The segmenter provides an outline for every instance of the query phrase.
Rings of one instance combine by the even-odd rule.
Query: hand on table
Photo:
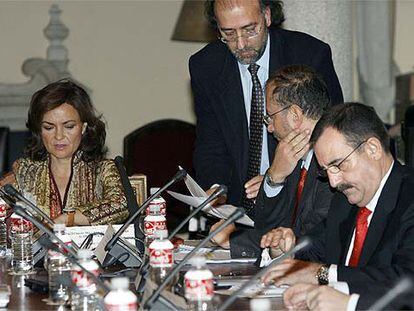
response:
[[[229,249],[230,247],[230,242],[229,237],[230,239],[230,234],[236,230],[236,228],[234,224],[229,224],[231,225],[226,226],[223,230],[213,237],[212,242],[216,244],[225,249]],[[218,228],[225,220],[221,220],[212,225],[210,231],[211,232]]]
[[[289,228],[280,227],[270,231],[264,235],[262,237],[260,244],[261,248],[270,248],[270,255],[274,258],[283,254],[290,250],[294,247],[296,242],[296,238],[294,232]]]

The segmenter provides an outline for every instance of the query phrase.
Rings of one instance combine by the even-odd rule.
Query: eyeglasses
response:
[[[319,176],[324,178],[328,177],[328,174],[326,173],[330,172],[332,174],[338,174],[341,170],[342,172],[341,166],[352,154],[364,144],[367,140],[365,140],[358,144],[356,148],[355,148],[343,159],[337,164],[332,164],[327,167],[328,168],[323,168],[319,167],[318,170],[318,172]]]
[[[263,121],[267,126],[271,124],[273,121],[273,117],[277,114],[291,107],[293,105],[289,105],[271,114],[267,114],[263,116]]]
[[[261,32],[263,28],[263,22],[261,25],[257,25],[253,28],[241,29],[241,35],[237,35],[237,34],[236,30],[228,34],[223,33],[221,29],[220,30],[221,35],[219,38],[222,42],[226,44],[229,43],[233,43],[235,42],[241,37],[245,39],[250,39],[255,37],[259,35]]]

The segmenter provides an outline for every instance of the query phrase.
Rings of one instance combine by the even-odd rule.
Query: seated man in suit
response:
[[[332,199],[331,206],[323,226],[319,226],[309,235],[312,239],[312,247],[296,255],[296,259],[288,259],[272,269],[264,278],[264,282],[274,281],[277,285],[303,282],[323,285],[338,282],[342,291],[348,293],[363,293],[366,289],[367,284],[388,284],[407,274],[414,275],[414,197],[412,193],[414,186],[414,170],[400,164],[394,160],[389,150],[389,138],[384,126],[373,108],[357,103],[348,103],[333,107],[320,119],[313,132],[311,140],[317,160],[321,168],[320,174],[328,176],[331,186],[338,190]],[[294,232],[288,228],[277,228],[262,237],[261,247],[272,247],[275,251],[284,252],[294,246],[296,238]]]
[[[260,243],[261,236],[273,228],[280,226],[292,227],[296,234],[306,234],[326,217],[332,196],[332,192],[326,179],[318,179],[316,159],[309,147],[309,140],[314,127],[329,103],[328,91],[321,77],[309,67],[300,65],[291,65],[283,68],[275,72],[267,82],[266,91],[267,114],[264,119],[270,132],[279,142],[275,150],[275,155],[272,163],[265,176],[265,181],[261,187],[256,204],[256,212],[255,229],[236,230],[235,226],[231,225],[214,238],[224,248],[230,247],[232,257],[257,257],[261,254]]]

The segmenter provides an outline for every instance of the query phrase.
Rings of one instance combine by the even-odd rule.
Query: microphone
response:
[[[158,297],[168,284],[175,276],[188,260],[195,255],[197,251],[203,247],[217,234],[227,226],[243,216],[244,216],[245,212],[242,208],[238,208],[235,212],[230,215],[228,219],[223,222],[217,229],[209,233],[209,235],[205,238],[190,252],[185,256],[181,262],[177,264],[174,268],[159,286],[152,294],[144,304],[144,309],[150,309]]]
[[[110,290],[107,286],[92,273],[82,266],[76,259],[77,255],[72,248],[68,246],[57,236],[38,220],[25,211],[20,205],[14,204],[14,212],[19,215],[35,224],[41,231],[45,232],[48,236],[53,238],[57,242],[61,248],[56,245],[51,239],[46,237],[42,239],[39,239],[39,243],[44,247],[60,253],[72,263],[76,265],[81,268],[81,270],[88,274],[92,279],[108,293]],[[68,254],[64,253],[67,252]],[[71,256],[67,255],[70,254]]]
[[[128,209],[131,215],[132,214],[139,209],[135,194],[128,177],[126,170],[125,170],[123,158],[121,156],[117,156],[114,160],[116,166],[120,175],[121,182],[124,190],[127,202]],[[145,237],[144,233],[141,231],[138,223],[134,223],[134,230],[135,236],[138,240],[143,241]],[[144,252],[144,243],[135,243],[136,247],[137,247],[139,252],[142,253]],[[105,250],[108,251],[108,249]]]
[[[412,280],[407,277],[402,277],[394,286],[394,287],[372,305],[368,310],[382,310],[386,308],[390,302],[391,302],[398,296],[403,293],[409,291],[413,286],[414,285]]]
[[[102,288],[105,292],[105,294],[109,292],[110,291],[109,287],[91,272],[84,267],[84,266],[79,263],[77,259],[67,255],[65,252],[48,238],[46,239],[42,239],[40,243],[42,244],[42,246],[53,251],[58,252],[64,256],[66,258],[73,264],[77,266],[84,272],[93,279],[96,284]],[[63,245],[60,246],[67,245],[65,245],[62,241]]]
[[[141,206],[122,226],[111,239],[107,244],[105,247],[105,251],[107,251],[111,249],[115,244],[119,238],[127,228],[141,213],[149,204],[149,203],[161,193],[173,184],[185,177],[188,173],[183,169],[179,169],[177,173],[173,176],[171,180],[147,199]]]
[[[33,216],[28,213],[22,206],[16,204],[15,203],[13,207],[15,213],[30,221],[38,227],[38,229],[44,232],[47,236],[51,237],[55,240],[56,240],[59,245],[72,256],[75,257],[77,256],[75,252],[72,248],[67,246],[56,234],[49,229],[40,221]],[[39,241],[41,243],[42,240],[40,238]]]
[[[305,237],[305,238],[293,248],[279,257],[275,259],[266,267],[262,269],[246,282],[227,299],[221,305],[218,311],[223,311],[231,305],[238,297],[242,293],[250,286],[267,272],[274,266],[278,264],[287,258],[294,255],[297,252],[307,247],[312,243],[309,237]]]
[[[11,197],[15,198],[20,201],[21,201],[27,205],[34,213],[39,215],[48,223],[53,227],[54,223],[52,219],[43,211],[24,196],[16,189],[10,184],[6,184],[3,188],[6,193]]]
[[[199,212],[207,205],[218,197],[227,193],[227,187],[223,185],[219,185],[219,186],[215,188],[214,192],[207,198],[182,221],[174,230],[168,237],[169,240],[176,235],[183,226],[193,217]],[[145,263],[141,268],[139,272],[141,276],[145,276],[148,272],[149,264],[149,259],[148,257]],[[146,278],[147,277],[141,277],[141,280],[137,290],[138,293],[143,293],[144,289]]]

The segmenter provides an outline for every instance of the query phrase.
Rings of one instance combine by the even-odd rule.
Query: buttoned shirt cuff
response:
[[[272,187],[268,185],[266,181],[262,184],[264,184],[264,191],[266,195],[267,198],[271,198],[275,197],[280,193],[283,188],[283,184],[279,185],[275,187]]]
[[[345,282],[331,282],[330,281],[329,286],[342,293],[349,295],[349,287],[347,283]]]
[[[347,306],[346,311],[355,311],[357,306],[358,301],[360,296],[357,294],[352,294],[348,302]]]
[[[336,282],[338,282],[337,277],[337,265],[333,264],[331,264],[329,268],[329,272],[328,279],[329,284]]]

